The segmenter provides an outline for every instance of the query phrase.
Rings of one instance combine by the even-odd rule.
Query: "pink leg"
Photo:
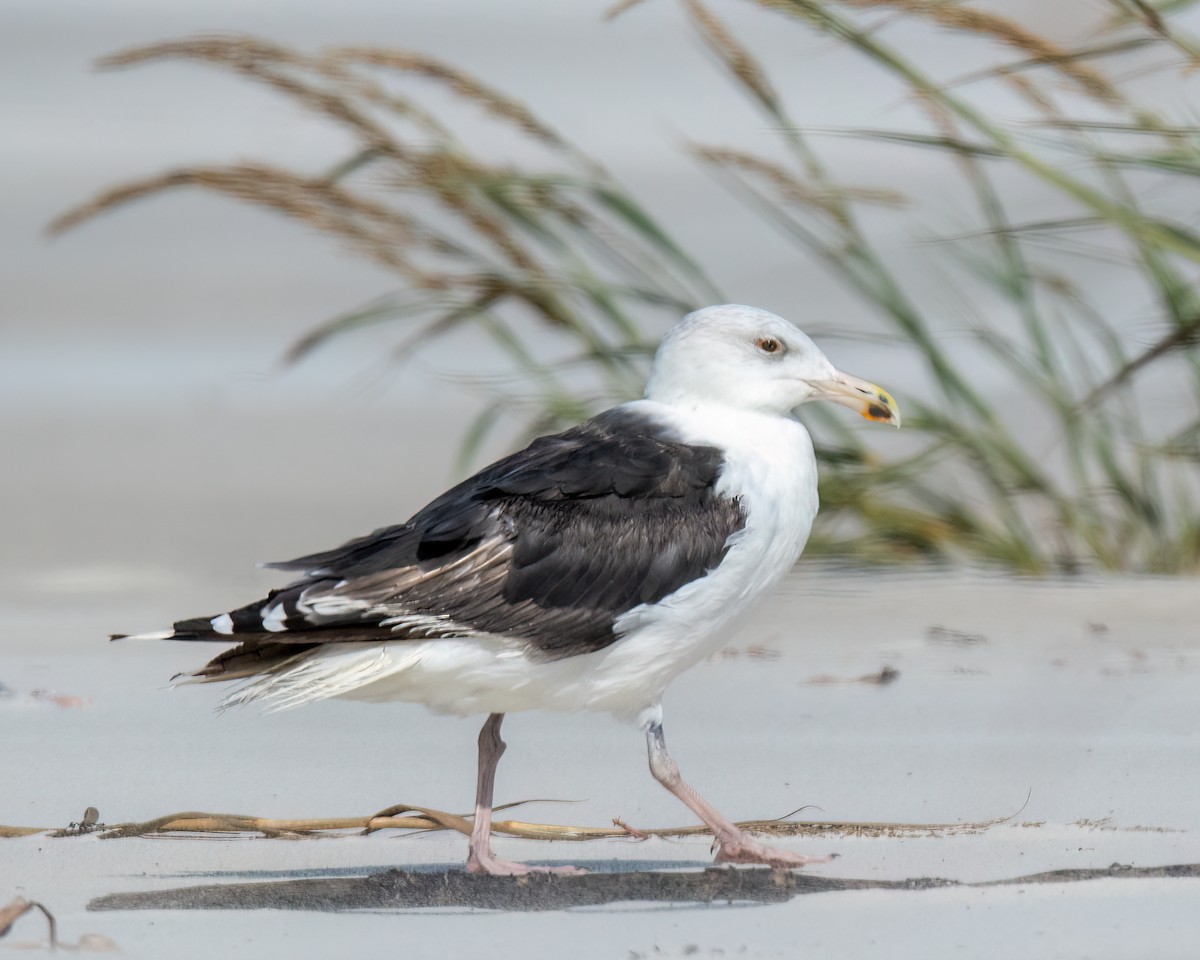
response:
[[[496,768],[506,746],[500,735],[500,728],[505,714],[490,714],[479,734],[477,798],[472,832],[469,843],[467,870],[471,873],[507,876],[519,876],[534,872],[547,872],[569,875],[585,873],[582,869],[570,866],[555,867],[535,866],[497,859],[492,855],[490,843],[494,784]]]
[[[809,857],[769,847],[750,837],[716,810],[682,779],[677,763],[668,755],[661,723],[653,722],[646,728],[650,768],[654,777],[696,814],[713,833],[717,851],[715,863],[758,863],[778,867],[802,867],[809,864],[828,862],[831,856]]]

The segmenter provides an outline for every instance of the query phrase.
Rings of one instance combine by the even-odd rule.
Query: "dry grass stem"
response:
[[[315,229],[338,236],[356,250],[399,272],[421,289],[442,289],[445,280],[418,267],[401,253],[428,240],[421,225],[408,216],[382,204],[370,201],[322,178],[308,179],[274,167],[246,164],[221,168],[191,168],[131,182],[105,192],[56,218],[47,229],[56,235],[100,214],[141,198],[181,187],[198,187],[263,206],[304,222]]]
[[[33,835],[39,833],[46,832],[47,828],[37,827],[9,826],[4,826],[0,825],[0,839],[11,838],[16,838]]]
[[[381,48],[348,46],[334,49],[324,56],[325,63],[362,64],[421,76],[446,85],[461,97],[476,102],[494,117],[513,123],[526,134],[557,150],[567,149],[567,144],[555,131],[541,121],[519,101],[504,95],[463,71],[423,54]]]
[[[386,128],[355,107],[348,97],[300,80],[294,73],[298,71],[320,71],[320,62],[293,52],[285,48],[250,37],[203,36],[191,39],[150,45],[133,49],[101,59],[98,64],[103,68],[121,67],[168,59],[190,59],[224,65],[293,97],[302,104],[343,124],[363,138],[374,150],[387,155],[402,156],[403,150]]]
[[[854,186],[845,184],[812,186],[803,182],[783,167],[762,157],[731,149],[696,145],[691,148],[694,155],[707,162],[755,175],[771,186],[782,199],[816,209],[832,218],[844,223],[843,203],[848,202],[896,208],[906,205],[906,198],[895,190]]]
[[[438,120],[433,114],[419,106],[410,99],[397,95],[371,79],[355,74],[341,59],[325,56],[315,60],[314,66],[321,74],[348,95],[384,109],[402,118],[412,121],[421,130],[429,134],[438,142],[451,142],[454,138],[449,128]]]
[[[721,60],[735,77],[765,105],[772,110],[777,109],[779,98],[761,67],[747,49],[739,43],[725,24],[718,18],[699,0],[683,0],[683,5],[708,46]]]
[[[16,921],[25,914],[34,910],[40,911],[48,923],[48,941],[50,949],[54,951],[58,949],[57,924],[55,917],[44,905],[18,897],[6,905],[0,908],[0,937],[4,937],[9,932]]]
[[[836,0],[841,5],[859,9],[887,9],[929,20],[945,28],[991,39],[1026,54],[1032,63],[1047,66],[1074,83],[1079,90],[1104,103],[1117,104],[1123,101],[1121,94],[1101,72],[1074,58],[1072,52],[1057,45],[1046,38],[1010,19],[963,3],[948,3],[943,0]]]
[[[945,338],[931,306],[879,240],[879,216],[859,209],[905,203],[894,189],[844,184],[811,132],[794,121],[765,66],[718,15],[715,0],[681,0],[686,16],[733,83],[766,115],[779,141],[773,155],[708,145],[690,148],[749,212],[793,245],[797,256],[819,260],[872,315],[884,338],[924,371],[921,399],[909,401],[906,434],[920,449],[883,462],[845,419],[810,410],[822,479],[822,511],[809,551],[868,560],[977,560],[1028,573],[1113,567],[1161,572],[1200,569],[1195,483],[1177,474],[1199,456],[1200,409],[1180,405],[1182,423],[1148,429],[1129,388],[1172,358],[1194,357],[1200,298],[1194,293],[1200,241],[1189,210],[1150,214],[1143,184],[1184,199],[1200,169],[1200,130],[1185,117],[1172,123],[1163,103],[1134,104],[1097,60],[1131,50],[1175,55],[1192,41],[1171,27],[1172,9],[1148,16],[1135,0],[1110,0],[1125,16],[1118,29],[1071,50],[980,4],[939,0],[757,0],[801,29],[814,29],[880,71],[925,113],[922,130],[840,130],[876,145],[932,151],[956,180],[946,188],[959,216],[975,219],[939,250],[978,296],[962,296],[966,311],[986,302],[988,314],[968,320],[971,349],[1032,403],[1056,432],[1052,458],[1032,447]],[[122,204],[188,185],[257,205],[324,233],[396,273],[401,288],[321,325],[293,343],[292,360],[341,334],[383,321],[408,324],[396,348],[400,357],[467,323],[492,340],[511,369],[472,381],[497,399],[468,430],[462,466],[504,415],[521,417],[529,434],[551,431],[639,393],[647,371],[650,315],[665,320],[724,297],[682,245],[595,160],[566,141],[524,104],[455,67],[419,53],[346,46],[306,55],[256,38],[208,36],[141,47],[105,59],[105,67],[174,59],[213,64],[268,86],[352,136],[353,147],[331,170],[299,172],[268,161],[178,170],[118,186],[59,218],[51,228],[60,231]],[[1105,249],[1161,311],[1162,334],[1135,349],[1083,275],[1044,266],[1043,248],[1052,243],[1062,250]],[[1024,124],[930,74],[924,43],[940,27],[946,44],[1004,44],[1023,60],[982,69],[968,79],[1016,91],[1030,116]],[[452,110],[432,109],[421,97],[429,86],[517,132],[537,159],[511,163],[477,147]],[[1014,224],[1009,191],[1014,173],[1038,183],[1047,204],[1066,213]],[[884,37],[886,25],[899,16],[924,22],[923,35]],[[895,14],[861,27],[855,10]],[[1063,77],[1095,103],[1059,94]]]
[[[294,838],[341,835],[348,831],[372,833],[384,830],[401,830],[425,832],[448,830],[470,836],[472,816],[411,805],[396,805],[371,816],[309,819],[275,819],[244,815],[191,812],[173,813],[147,821],[105,826],[98,836],[108,839],[175,834],[215,835],[256,833],[268,838]],[[1011,816],[984,821],[953,823],[916,823],[805,821],[778,819],[741,821],[736,825],[752,834],[778,836],[914,837],[978,832],[1011,820]],[[581,841],[595,839],[701,836],[711,833],[706,826],[692,826],[657,828],[634,828],[616,818],[611,828],[550,824],[505,819],[493,821],[493,833],[524,839]],[[79,836],[79,831],[45,828],[36,830],[60,838]],[[24,835],[6,831],[31,829],[0,826],[0,837]],[[495,808],[499,811],[520,804],[509,804]]]
[[[629,10],[647,1],[645,0],[620,0],[605,11],[604,16],[605,20],[612,20]]]
[[[1003,81],[1042,114],[1049,116],[1059,116],[1059,109],[1053,100],[1043,88],[1026,77],[1017,73],[1011,73],[1002,77]]]

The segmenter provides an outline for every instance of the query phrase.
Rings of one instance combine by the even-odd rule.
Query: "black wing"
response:
[[[661,426],[619,408],[557,435],[539,438],[523,450],[493,464],[434,500],[405,524],[384,528],[333,550],[274,565],[278,569],[303,570],[308,575],[259,602],[230,613],[226,624],[251,642],[217,660],[256,654],[261,645],[295,654],[301,645],[377,638],[402,639],[474,632],[519,637],[548,659],[601,649],[615,640],[614,620],[637,605],[659,600],[719,565],[732,535],[745,524],[742,504],[713,492],[724,459],[718,448],[687,445],[669,438]],[[210,620],[177,623],[177,634],[213,640]]]

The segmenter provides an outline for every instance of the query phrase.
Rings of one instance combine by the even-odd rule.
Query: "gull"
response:
[[[404,523],[383,528],[334,549],[269,566],[301,575],[263,599],[217,616],[184,620],[143,638],[235,642],[184,682],[239,681],[222,706],[259,702],[272,711],[334,697],[372,702],[413,701],[442,714],[487,715],[479,736],[476,804],[466,866],[473,874],[520,875],[533,871],[579,873],[578,867],[533,865],[499,859],[491,849],[494,776],[505,745],[500,734],[504,715],[525,710],[594,711],[637,722],[645,732],[651,773],[714,833],[715,862],[797,867],[824,860],[766,846],[725,818],[685,781],[666,747],[661,700],[672,678],[714,653],[740,618],[779,582],[800,557],[818,509],[817,467],[810,435],[792,412],[807,401],[831,401],[851,408],[870,420],[900,425],[898,406],[884,389],[837,370],[812,340],[790,322],[758,308],[724,304],[689,313],[667,333],[656,353],[643,399],[615,407],[561,433],[541,437],[443,493]]]

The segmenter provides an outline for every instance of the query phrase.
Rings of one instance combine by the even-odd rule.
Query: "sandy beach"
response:
[[[885,572],[869,576],[803,566],[718,657],[685,675],[668,694],[666,728],[685,772],[734,818],[771,818],[802,808],[797,819],[947,825],[999,820],[987,828],[904,830],[901,835],[797,837],[777,841],[805,853],[838,853],[836,861],[807,870],[819,876],[899,880],[934,876],[967,882],[1001,880],[1049,870],[1200,863],[1194,795],[1197,765],[1195,680],[1200,657],[1189,623],[1200,589],[1188,581],[1121,579],[1043,583],[967,574]],[[201,957],[224,951],[265,957],[349,950],[360,956],[391,956],[400,943],[410,956],[549,956],[790,956],[800,949],[841,957],[872,956],[884,947],[927,956],[1192,956],[1199,929],[1196,879],[1109,879],[1070,883],[923,890],[830,892],[767,905],[619,905],[535,914],[437,909],[330,915],[285,911],[86,911],[89,899],[114,892],[162,890],[199,884],[357,875],[390,868],[459,869],[466,841],[449,833],[385,833],[322,839],[28,837],[0,841],[3,889],[51,907],[66,942],[92,932],[110,938],[129,956]],[[167,687],[167,678],[204,654],[184,644],[105,644],[98,637],[139,610],[116,600],[47,620],[6,610],[5,632],[25,638],[4,661],[3,824],[65,826],[93,804],[107,824],[190,810],[288,817],[364,816],[397,802],[465,812],[472,791],[474,722],[433,716],[419,708],[330,702],[270,717],[246,709],[215,714],[218,689]],[[497,800],[553,798],[513,814],[530,821],[606,827],[616,817],[636,828],[687,825],[689,817],[648,777],[639,733],[602,717],[528,714],[511,717]],[[552,842],[500,839],[501,855],[612,870],[703,867],[709,859],[705,838]],[[29,916],[0,947],[4,951],[41,936],[38,920]]]

